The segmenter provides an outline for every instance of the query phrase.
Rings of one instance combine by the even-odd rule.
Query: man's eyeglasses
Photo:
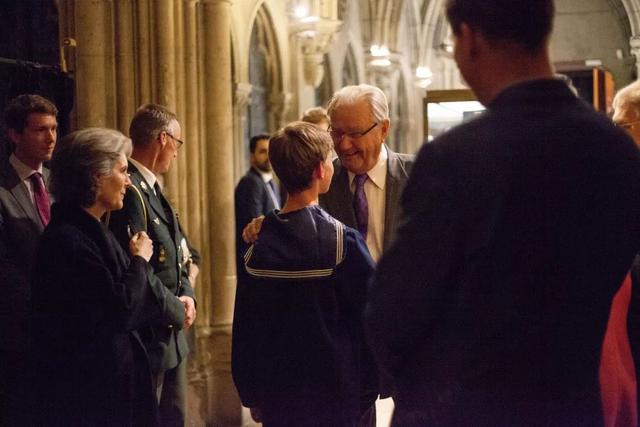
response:
[[[344,132],[340,130],[332,128],[330,124],[328,130],[333,140],[338,142],[342,140],[346,136],[352,139],[358,139],[364,136],[376,127],[379,123],[376,122],[370,127],[367,130],[359,132]]]
[[[165,131],[165,133],[177,143],[177,149],[179,149],[184,143],[184,141],[176,138],[171,134],[169,132]]]
[[[632,128],[638,123],[640,123],[640,120],[635,120],[637,121],[627,122],[614,122],[615,126],[619,127],[623,129],[628,130]]]

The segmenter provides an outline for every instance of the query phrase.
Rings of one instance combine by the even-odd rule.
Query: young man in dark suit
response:
[[[595,426],[603,424],[598,377],[601,348],[612,299],[623,280],[640,245],[640,154],[630,138],[574,95],[563,81],[554,78],[548,48],[554,12],[553,0],[447,0],[446,11],[454,36],[454,56],[463,77],[488,111],[422,147],[402,199],[403,216],[397,238],[380,261],[365,314],[371,343],[381,370],[394,379],[396,408],[393,425],[560,426]]]
[[[27,347],[29,339],[27,315],[30,296],[30,279],[38,239],[49,219],[49,197],[46,188],[50,171],[42,163],[50,160],[57,138],[57,109],[53,103],[38,95],[21,95],[11,101],[6,108],[4,118],[7,135],[14,148],[8,158],[0,160],[0,281],[3,297],[0,306],[0,321],[2,325],[0,336],[0,424],[9,425],[25,421],[22,406],[26,403],[25,386],[29,382],[26,378]]]
[[[196,314],[194,292],[189,280],[189,275],[182,242],[184,238],[174,210],[162,192],[155,176],[167,172],[181,145],[181,127],[174,113],[161,105],[149,104],[139,108],[131,123],[129,131],[133,144],[133,152],[129,162],[129,171],[132,184],[125,196],[123,209],[111,213],[110,227],[123,247],[127,248],[130,236],[140,231],[146,231],[154,245],[154,252],[150,262],[156,275],[163,283],[183,304],[184,329],[193,324]],[[152,372],[155,378],[159,403],[160,421],[162,426],[183,426],[185,421],[187,382],[186,369],[188,346],[182,329],[171,327],[168,321],[164,324],[155,324],[139,330],[149,356]],[[167,319],[173,318],[176,313],[167,313]]]
[[[241,238],[242,230],[253,218],[264,215],[281,206],[278,190],[273,182],[272,168],[269,159],[269,134],[258,134],[250,138],[249,146],[251,167],[238,183],[235,189],[235,200],[236,238],[238,257],[242,257],[246,246]]]

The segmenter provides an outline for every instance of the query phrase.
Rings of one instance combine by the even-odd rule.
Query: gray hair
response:
[[[632,83],[618,91],[613,99],[612,106],[615,111],[625,104],[629,106],[635,113],[636,117],[640,117],[640,80]]]
[[[379,122],[389,118],[389,112],[387,100],[383,91],[377,87],[365,84],[346,86],[335,93],[329,102],[327,109],[328,115],[331,117],[334,110],[340,106],[353,104],[361,100],[366,100],[371,108],[374,119]]]
[[[177,116],[166,107],[158,104],[147,104],[142,106],[138,109],[131,122],[129,129],[129,134],[135,146],[143,146],[148,144],[159,136],[162,131],[172,133],[169,127],[173,121],[177,121]]]
[[[123,153],[126,157],[131,154],[132,146],[131,140],[121,133],[115,130],[102,128],[88,128],[71,133],[64,138],[55,147],[51,162],[51,190],[55,197],[57,202],[71,206],[90,207],[96,200],[98,180],[102,177],[110,175],[116,162]]]

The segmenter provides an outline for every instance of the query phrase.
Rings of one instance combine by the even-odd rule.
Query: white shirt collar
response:
[[[152,188],[154,187],[157,180],[157,179],[154,173],[152,172],[145,166],[139,162],[132,158],[127,159],[139,170],[143,177]]]
[[[267,183],[273,179],[273,174],[270,172],[266,172],[262,171],[257,168],[253,167],[254,170],[259,173],[262,179],[265,183]]]
[[[367,172],[370,181],[376,185],[379,189],[384,190],[386,182],[387,167],[388,153],[385,145],[382,144],[378,160],[374,167]],[[350,185],[352,185],[355,177],[355,173],[348,171]]]
[[[43,168],[42,163],[36,171],[25,164],[13,153],[9,156],[9,161],[15,170],[20,180],[24,181],[28,179],[34,172],[39,172],[42,176]]]

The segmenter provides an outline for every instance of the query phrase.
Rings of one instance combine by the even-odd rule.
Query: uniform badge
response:
[[[164,263],[166,260],[166,252],[164,246],[161,246],[159,250],[159,254],[158,259],[159,262]]]
[[[148,189],[148,188],[145,182],[143,181],[140,182],[140,186],[143,190],[147,191]]]
[[[152,220],[156,225],[158,225],[160,224],[160,221],[158,217],[157,217]]]

